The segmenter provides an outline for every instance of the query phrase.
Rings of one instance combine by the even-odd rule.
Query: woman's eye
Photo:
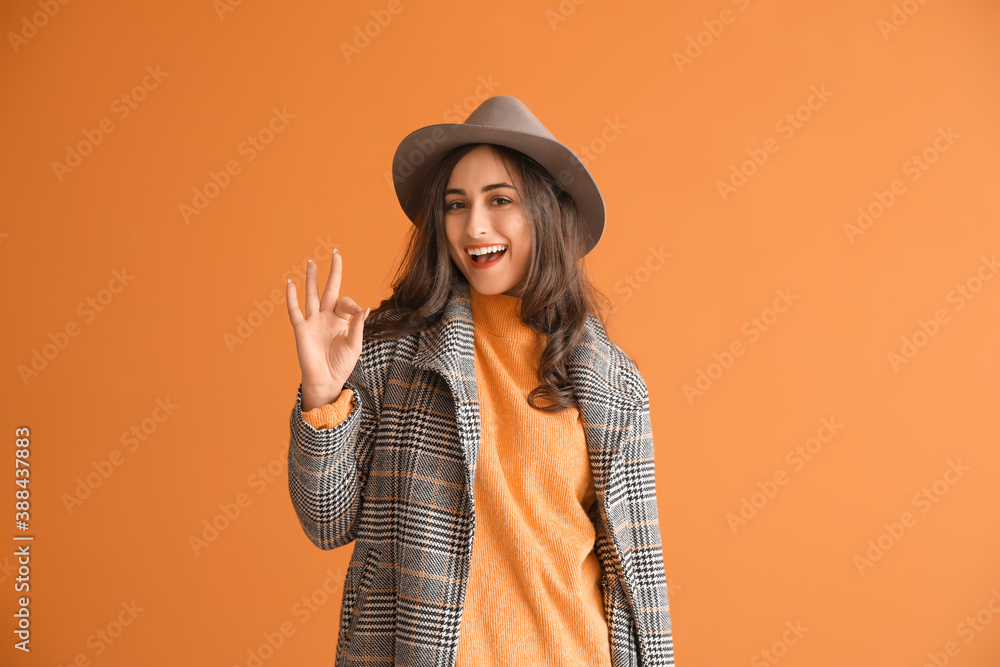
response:
[[[499,203],[509,203],[513,201],[503,196],[499,196],[494,199],[494,201],[502,200],[503,201]]]
[[[445,210],[450,210],[454,209],[456,204],[460,204],[464,206],[464,203],[456,200],[450,203],[446,203],[445,208],[447,209]]]

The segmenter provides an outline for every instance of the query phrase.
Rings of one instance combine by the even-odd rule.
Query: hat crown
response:
[[[555,140],[554,136],[527,107],[520,99],[511,96],[499,95],[484,100],[469,116],[463,124],[509,130],[541,136],[551,140]]]

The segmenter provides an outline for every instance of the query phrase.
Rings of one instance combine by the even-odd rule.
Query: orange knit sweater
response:
[[[522,323],[519,317],[520,299],[503,294],[481,295],[469,286],[475,333],[475,368],[480,407],[481,437],[475,484],[476,533],[458,647],[457,667],[521,664],[611,666],[608,630],[601,593],[601,567],[594,549],[595,529],[587,514],[596,498],[581,418],[574,407],[558,413],[543,413],[527,405],[526,396],[538,384],[537,371],[545,338]],[[343,421],[351,408],[353,392],[346,388],[335,402],[302,414],[313,428],[330,428]]]

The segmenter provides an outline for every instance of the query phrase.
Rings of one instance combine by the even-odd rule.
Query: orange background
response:
[[[801,3],[754,0],[672,3],[447,2],[343,3],[185,3],[68,2],[33,32],[28,26],[40,3],[17,0],[0,9],[3,149],[0,253],[4,290],[3,358],[2,541],[14,536],[14,427],[31,427],[31,654],[12,649],[13,547],[0,549],[2,664],[93,665],[246,665],[271,633],[290,630],[264,666],[333,664],[342,581],[352,546],[326,553],[310,544],[292,512],[284,463],[299,371],[283,297],[285,282],[314,257],[324,284],[333,244],[345,257],[344,293],[367,307],[383,298],[408,225],[386,178],[395,146],[411,129],[438,122],[460,122],[488,94],[513,94],[586,161],[607,200],[608,228],[587,262],[597,286],[617,302],[609,334],[635,359],[648,384],[657,454],[657,490],[678,665],[921,666],[932,659],[966,667],[1000,664],[1000,581],[1000,456],[998,448],[1000,281],[983,262],[1000,252],[997,3],[984,1]],[[188,223],[179,209],[231,161],[240,169]],[[104,121],[114,127],[68,173],[52,167]],[[240,498],[246,505],[213,540],[196,549],[189,541]],[[251,159],[245,140],[268,126],[276,108],[293,115]],[[112,471],[88,497],[66,507],[81,479],[110,464]],[[879,198],[892,202],[861,234],[844,229]],[[922,323],[931,332],[904,364],[890,363]],[[819,433],[828,440],[805,461],[793,452]],[[110,645],[98,637],[121,616],[131,622]],[[715,376],[701,395],[684,395],[701,371]],[[378,16],[387,22],[366,44],[356,35]],[[43,369],[21,377],[43,347],[50,353]],[[781,289],[793,299],[783,313],[768,312]],[[840,425],[833,437],[820,429],[823,418]],[[49,341],[76,324],[61,348]],[[724,198],[718,183],[742,182]],[[347,59],[342,43],[364,44]],[[145,440],[121,440],[134,427]],[[911,161],[926,151],[925,171]]]

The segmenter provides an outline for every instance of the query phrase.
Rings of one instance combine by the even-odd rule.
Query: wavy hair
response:
[[[468,281],[450,257],[445,229],[445,190],[453,169],[460,159],[477,146],[487,145],[502,162],[518,189],[531,235],[533,250],[521,296],[521,318],[525,325],[545,336],[546,342],[538,370],[539,385],[528,394],[528,402],[533,408],[546,412],[558,412],[570,407],[578,407],[565,364],[569,350],[582,339],[588,315],[594,315],[605,329],[611,300],[593,286],[587,275],[585,261],[585,232],[582,219],[573,200],[538,162],[517,150],[493,144],[466,144],[451,150],[437,163],[429,176],[415,223],[408,234],[405,254],[397,267],[392,283],[393,294],[372,311],[365,324],[364,337],[398,338],[432,326],[442,318],[446,303],[459,285]],[[538,399],[545,399],[549,405],[538,405]]]

